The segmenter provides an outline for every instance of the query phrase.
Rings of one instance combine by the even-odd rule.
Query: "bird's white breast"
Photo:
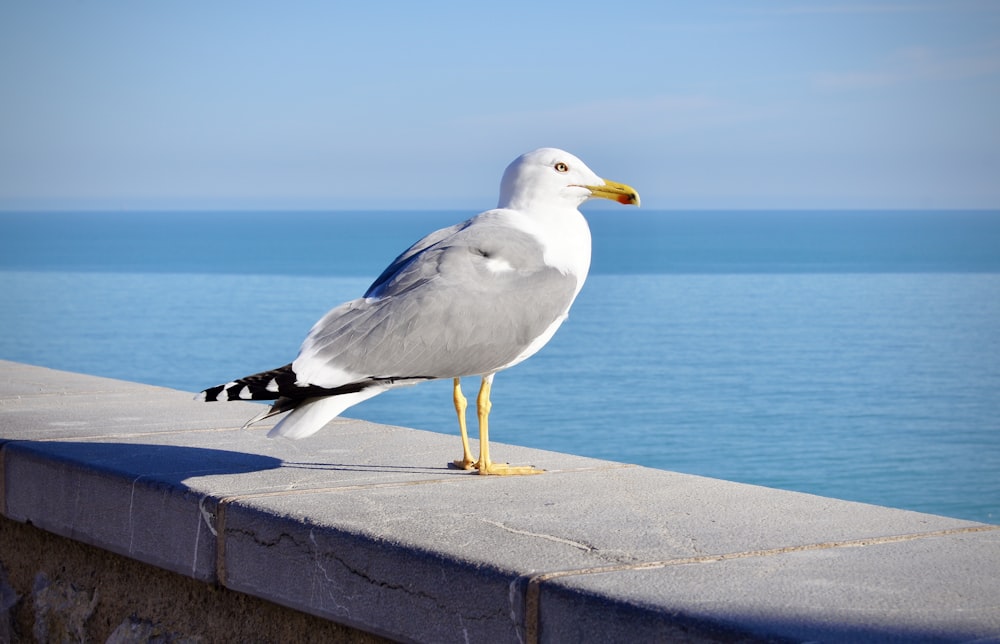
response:
[[[539,243],[543,250],[543,260],[545,264],[577,279],[577,294],[583,284],[589,271],[591,259],[591,235],[589,227],[583,215],[576,208],[544,208],[533,212],[511,211],[510,223],[517,228],[533,236]]]

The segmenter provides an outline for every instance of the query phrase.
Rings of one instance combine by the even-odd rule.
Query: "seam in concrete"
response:
[[[760,550],[716,554],[656,561],[537,573],[522,577],[526,582],[524,617],[524,627],[527,644],[538,644],[540,625],[540,604],[541,584],[556,579],[573,576],[618,572],[655,569],[673,566],[718,562],[741,559],[767,557],[792,553],[840,548],[861,547],[896,543],[947,536],[1000,530],[1000,525],[983,525],[920,533],[817,543]]]
[[[217,583],[228,588],[228,580],[225,566],[226,554],[226,513],[228,505],[234,500],[238,499],[238,497],[228,497],[219,500],[216,507],[215,518],[216,546],[216,559],[215,563]]]
[[[5,466],[7,454],[6,449],[8,443],[0,443],[0,516],[6,517],[7,513],[6,500],[7,496],[6,491],[6,481]]]
[[[134,514],[133,510],[134,504],[136,486],[143,477],[143,475],[138,475],[132,482],[130,488],[130,493],[128,515],[128,521],[129,539],[128,552],[129,556],[133,556],[134,548],[135,529],[134,520]]]

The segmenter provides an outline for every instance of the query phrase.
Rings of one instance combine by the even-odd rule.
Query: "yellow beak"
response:
[[[582,186],[591,191],[593,197],[607,199],[615,201],[624,205],[634,205],[638,207],[640,204],[640,198],[636,190],[628,185],[608,180],[605,180],[605,185],[592,185]]]

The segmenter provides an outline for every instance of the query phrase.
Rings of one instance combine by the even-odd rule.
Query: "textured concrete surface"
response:
[[[8,519],[0,518],[0,601],[0,642],[106,642],[110,644],[176,644],[228,642],[278,643],[303,642],[378,644],[382,639],[321,618],[276,605],[270,602],[173,573]]]
[[[298,442],[266,439],[264,429],[238,429],[259,407],[250,403],[198,403],[187,393],[0,362],[0,431],[3,515],[128,557],[388,637],[417,641],[565,641],[678,640],[956,641],[1000,637],[1000,527],[498,444],[494,456],[549,469],[543,476],[512,478],[479,477],[445,467],[459,452],[458,437],[339,419],[315,436]]]

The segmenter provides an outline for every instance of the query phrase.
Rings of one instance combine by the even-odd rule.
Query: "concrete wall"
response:
[[[83,622],[87,640],[101,641],[118,631],[139,641],[294,641],[365,637],[359,631],[405,641],[442,642],[773,641],[964,641],[1000,638],[1000,527],[499,444],[493,458],[545,468],[546,474],[529,477],[481,477],[446,468],[459,453],[457,437],[341,419],[305,441],[269,440],[265,429],[242,430],[240,425],[260,408],[250,403],[198,403],[187,393],[0,361],[0,558],[8,581],[0,597],[21,637],[29,637],[48,608],[65,600],[64,625]],[[45,640],[64,627],[49,623]]]

